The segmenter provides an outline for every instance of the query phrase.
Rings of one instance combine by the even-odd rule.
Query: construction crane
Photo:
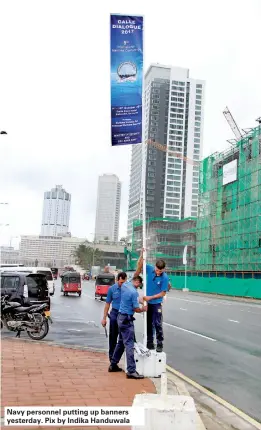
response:
[[[227,106],[223,112],[223,113],[230,127],[236,138],[236,140],[228,140],[228,142],[232,145],[234,145],[237,141],[241,140],[243,136],[232,115],[228,107]]]

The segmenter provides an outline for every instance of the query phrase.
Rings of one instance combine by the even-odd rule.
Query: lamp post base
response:
[[[145,377],[153,378],[157,378],[161,377],[162,373],[166,373],[166,352],[161,352],[159,353],[154,350],[150,351],[150,356],[143,356],[139,355],[135,350],[134,353],[134,357],[136,364],[136,368],[137,372]],[[125,357],[125,371],[127,374],[127,369],[126,354]]]

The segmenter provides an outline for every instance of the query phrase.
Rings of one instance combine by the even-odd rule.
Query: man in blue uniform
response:
[[[127,365],[127,378],[134,379],[143,379],[144,375],[139,375],[136,369],[136,364],[134,358],[134,344],[135,340],[134,325],[133,321],[135,320],[133,316],[135,312],[139,313],[144,312],[148,309],[145,306],[139,307],[139,295],[137,290],[141,285],[143,279],[139,276],[134,276],[132,282],[123,284],[121,288],[121,302],[118,316],[119,338],[111,362],[109,369],[109,372],[117,372],[119,368],[118,364],[123,354],[125,348],[126,351]]]
[[[109,332],[109,360],[111,361],[117,342],[118,338],[118,325],[117,320],[118,312],[120,307],[121,295],[121,290],[122,284],[127,281],[127,274],[124,272],[120,272],[117,277],[117,281],[114,285],[109,288],[104,309],[104,313],[103,318],[101,323],[104,328],[107,323],[107,316],[109,316],[110,321]],[[111,310],[109,315],[108,315],[110,306],[111,304]]]
[[[163,342],[164,338],[163,333],[163,329],[162,306],[163,298],[168,290],[169,279],[165,271],[165,262],[162,260],[157,260],[155,267],[148,264],[146,265],[147,283],[147,295],[143,299],[148,303],[147,320],[147,348],[151,350],[155,349],[154,344],[154,334],[156,331],[157,346],[157,352],[163,352]],[[137,269],[136,273],[141,273],[142,269],[143,259],[142,253],[138,262]]]

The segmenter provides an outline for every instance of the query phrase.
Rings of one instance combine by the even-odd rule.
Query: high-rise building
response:
[[[119,231],[120,207],[121,195],[121,184],[118,177],[113,174],[105,174],[99,177],[98,185],[97,202],[96,214],[95,235],[95,240],[105,240],[117,242],[118,241]]]
[[[167,217],[180,219],[197,216],[198,196],[199,164],[202,154],[204,108],[203,110],[205,81],[189,78],[189,69],[153,64],[149,68],[145,76],[145,137],[146,145],[146,214],[148,218],[158,217],[163,218]],[[128,238],[131,240],[133,220],[140,218],[142,213],[141,184],[142,158],[142,145],[133,145],[132,152],[128,215]]]
[[[200,179],[199,212],[197,223],[196,266],[198,271],[231,272],[248,272],[245,276],[233,273],[229,275],[231,283],[235,286],[233,278],[241,279],[252,278],[260,279],[261,267],[261,260],[260,256],[261,248],[261,120],[260,123],[234,145],[221,153],[217,152],[204,159],[201,163]],[[242,295],[251,293],[246,289]],[[254,276],[249,272],[259,272]]]
[[[44,200],[42,220],[41,235],[44,236],[64,236],[68,234],[69,226],[70,211],[71,199],[71,195],[64,190],[61,185],[55,185],[57,186],[50,191],[46,191],[44,194]]]

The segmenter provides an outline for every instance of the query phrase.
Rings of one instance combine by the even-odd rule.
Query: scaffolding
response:
[[[259,126],[253,129],[232,147],[221,153],[216,153],[204,159],[201,164],[199,190],[199,214],[197,222],[196,257],[196,270],[201,271],[261,271],[261,126],[259,121]]]
[[[187,245],[187,270],[195,270],[196,254],[195,248],[196,242],[196,218],[191,218],[182,219],[182,220],[171,218],[150,218],[146,220],[147,240],[147,259],[149,264],[155,264],[156,260],[163,259],[166,264],[166,268],[168,272],[182,270],[184,270],[183,259],[183,254],[185,246]],[[138,254],[142,247],[142,220],[135,220],[133,223],[132,248],[132,253]]]

